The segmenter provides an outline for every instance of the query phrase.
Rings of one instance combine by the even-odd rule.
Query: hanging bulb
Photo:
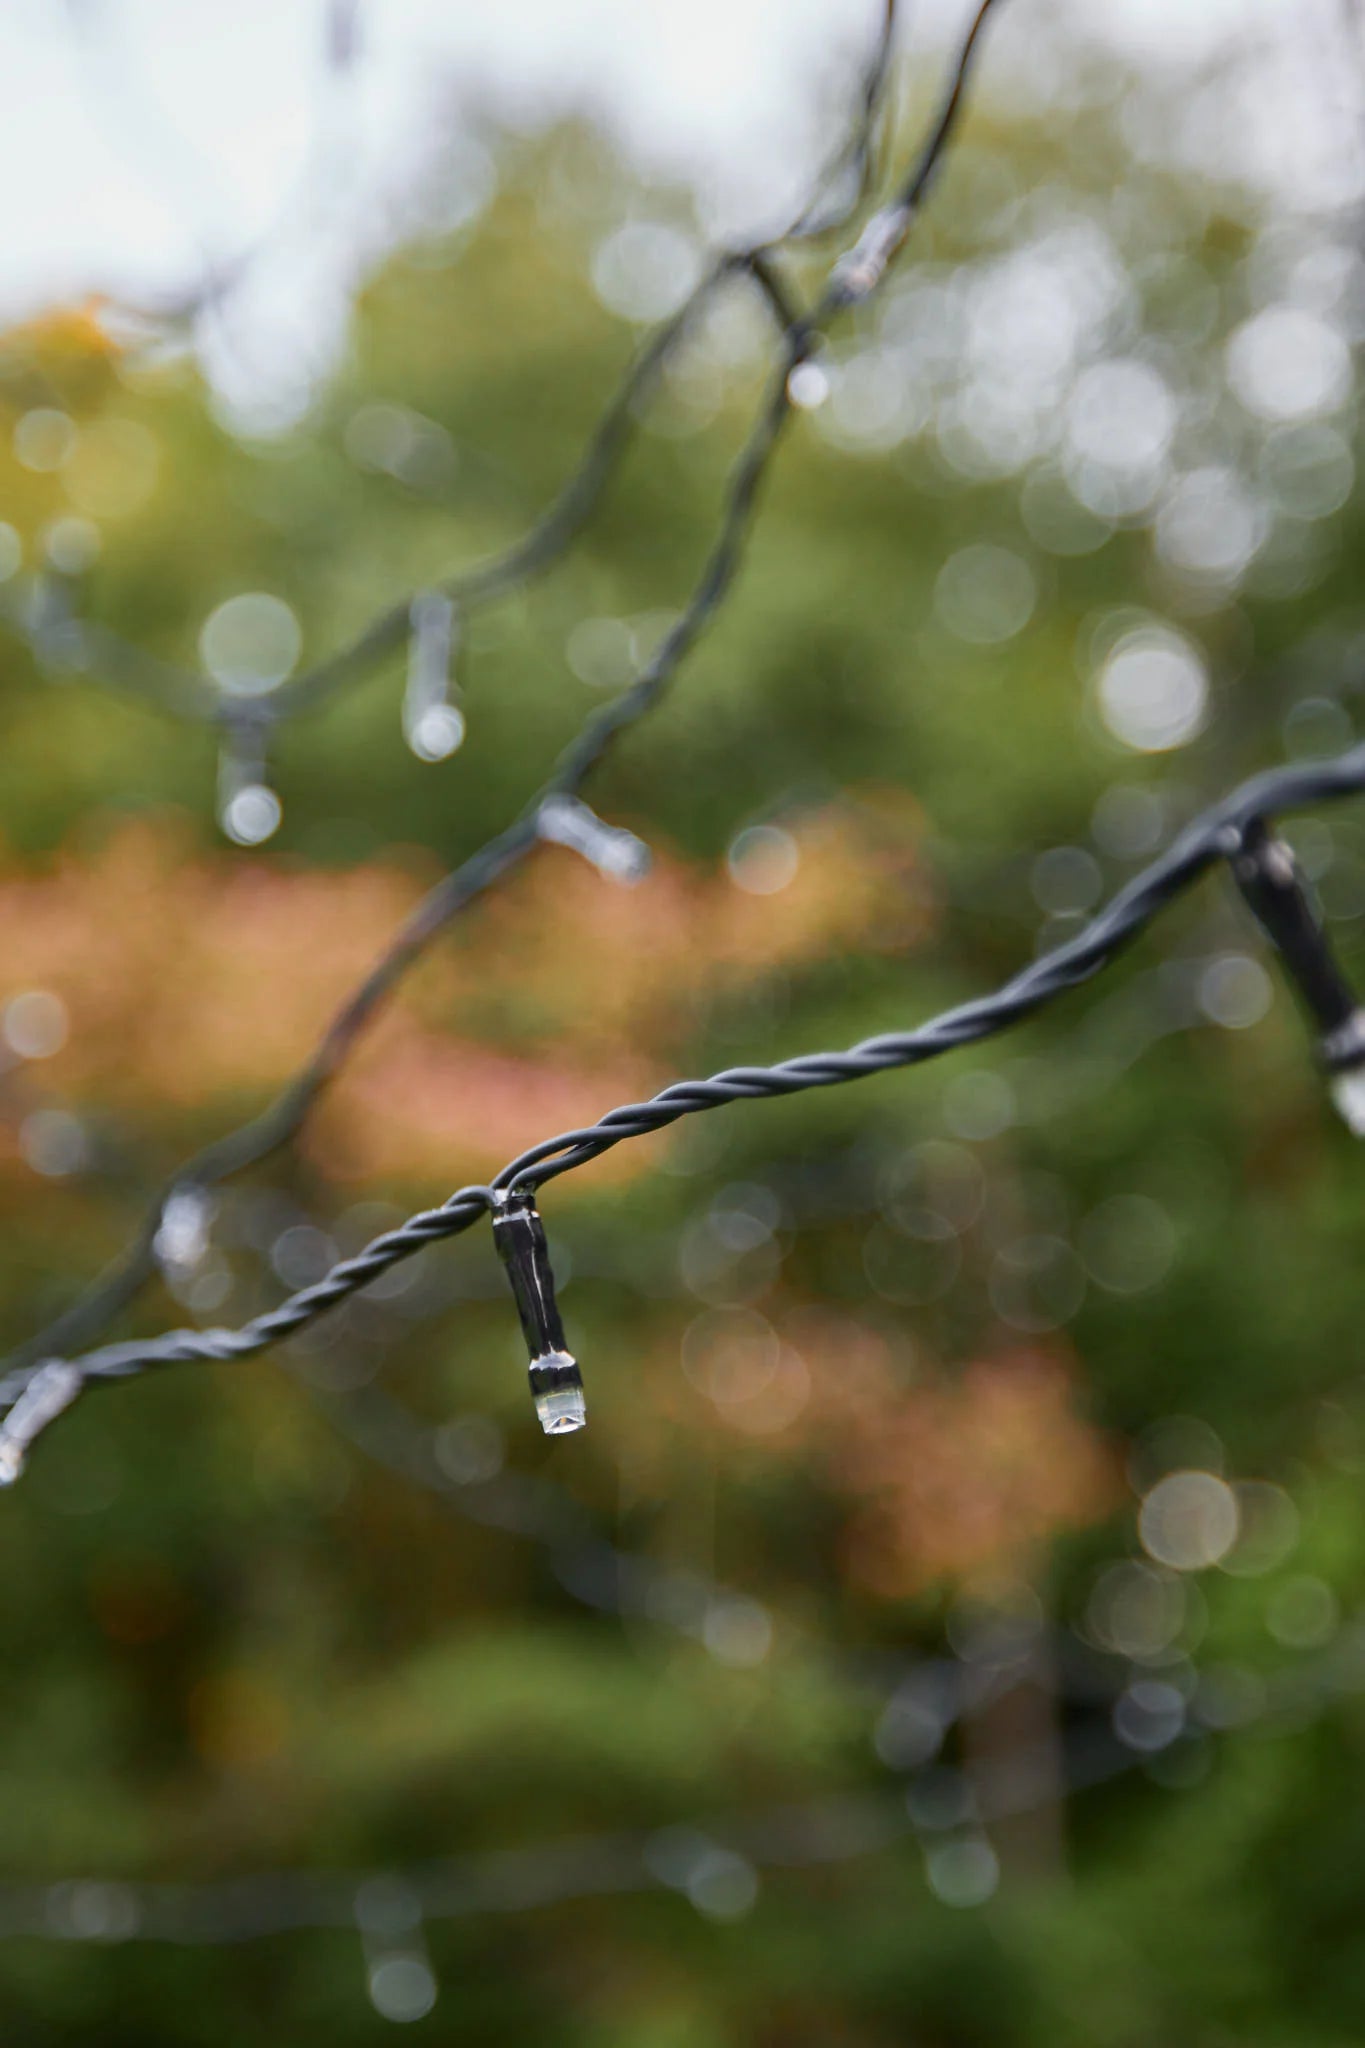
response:
[[[583,1428],[586,1421],[585,1397],[578,1365],[567,1349],[559,1315],[543,1225],[531,1190],[499,1193],[492,1219],[494,1242],[506,1268],[530,1355],[529,1381],[536,1412],[547,1435],[566,1434]]]
[[[282,807],[279,798],[266,782],[266,725],[260,719],[236,719],[227,727],[220,755],[218,782],[218,818],[225,835],[240,845],[257,845],[271,837],[282,820]]]
[[[912,209],[901,200],[876,213],[868,221],[854,248],[838,260],[831,276],[828,295],[834,304],[847,308],[869,297],[879,286],[888,266],[903,242],[912,217]]]
[[[1272,836],[1263,821],[1255,820],[1240,832],[1230,859],[1233,875],[1246,901],[1275,947],[1319,1031],[1319,1055],[1329,1077],[1329,1090],[1336,1108],[1354,1135],[1365,1136],[1365,1015],[1331,950],[1316,902],[1288,843]]]
[[[190,1275],[201,1264],[209,1249],[209,1230],[214,1208],[213,1200],[204,1189],[191,1185],[174,1189],[163,1204],[160,1219],[153,1241],[153,1251],[164,1272],[172,1276]]]
[[[413,2022],[425,2017],[437,2002],[438,1988],[425,1939],[421,1896],[403,1877],[379,1875],[365,1881],[358,1890],[354,1901],[355,1918],[364,1949],[367,1988],[372,2006],[381,2017],[396,2022]]]
[[[460,747],[465,735],[465,720],[457,704],[451,700],[451,680],[458,641],[456,605],[440,592],[424,592],[413,599],[410,609],[409,667],[403,709],[403,734],[416,757],[429,762],[446,759]]]
[[[651,865],[651,852],[645,843],[629,830],[607,825],[590,806],[575,796],[556,793],[544,799],[537,814],[537,832],[541,839],[566,846],[579,853],[608,878],[632,887],[642,880]]]
[[[0,1426],[0,1486],[12,1485],[22,1474],[29,1449],[36,1438],[79,1394],[84,1383],[82,1374],[77,1368],[61,1360],[51,1360],[38,1368]]]

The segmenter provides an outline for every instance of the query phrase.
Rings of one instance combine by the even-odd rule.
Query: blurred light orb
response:
[[[1178,421],[1178,407],[1169,386],[1155,367],[1134,358],[1113,358],[1092,365],[1078,377],[1066,406],[1063,451],[1064,470],[1073,491],[1095,514],[1111,517],[1132,515],[1150,504],[1161,480]]]
[[[1266,437],[1261,449],[1258,467],[1261,481],[1278,508],[1295,519],[1317,520],[1331,517],[1348,503],[1355,487],[1356,464],[1349,443],[1337,428],[1321,420],[1276,426]]]
[[[1179,1470],[1159,1480],[1146,1495],[1139,1512],[1138,1529],[1143,1547],[1156,1561],[1181,1571],[1199,1571],[1220,1563],[1236,1542],[1240,1525],[1238,1502],[1232,1487],[1214,1473],[1200,1470]]]
[[[78,576],[88,571],[99,558],[102,548],[102,539],[99,528],[89,519],[71,515],[66,515],[51,522],[42,532],[42,551],[53,569],[66,576]]]
[[[593,687],[612,690],[624,688],[633,678],[637,661],[636,635],[624,619],[613,617],[594,617],[579,621],[571,629],[564,645],[570,669],[582,681]]]
[[[368,1988],[371,2002],[378,2015],[395,2023],[415,2022],[427,2016],[437,2001],[438,1987],[430,1967],[421,1956],[405,1955],[386,1956],[371,1967],[368,1974]]]
[[[1299,700],[1286,714],[1282,728],[1286,750],[1295,760],[1331,757],[1353,744],[1355,732],[1351,717],[1343,704],[1334,698],[1313,697]]]
[[[1171,567],[1193,577],[1225,584],[1235,583],[1255,555],[1266,533],[1265,516],[1236,473],[1226,467],[1208,466],[1190,472],[1175,482],[1158,511],[1155,528],[1156,553]]]
[[[1354,375],[1349,346],[1338,329],[1308,309],[1285,304],[1275,304],[1255,314],[1234,331],[1227,344],[1226,360],[1229,383],[1243,407],[1257,417],[1272,423],[1306,419],[1337,410],[1347,402],[1353,389]]]
[[[1079,1248],[1089,1276],[1108,1291],[1120,1294],[1138,1293],[1158,1285],[1168,1273],[1176,1253],[1176,1232],[1164,1208],[1141,1194],[1120,1194],[1102,1201],[1085,1219],[1079,1231]]]
[[[1165,807],[1160,793],[1134,785],[1114,784],[1104,791],[1096,803],[1091,822],[1091,830],[1096,844],[1103,853],[1124,860],[1136,859],[1155,850],[1160,843],[1165,825]]]
[[[737,1669],[753,1668],[765,1660],[772,1646],[773,1628],[767,1610],[757,1601],[742,1595],[726,1595],[709,1603],[702,1629],[702,1640],[707,1651],[716,1661]]]
[[[116,518],[131,513],[147,501],[155,487],[160,459],[157,439],[145,426],[132,419],[105,419],[83,427],[74,450],[65,466],[64,487],[76,509],[95,519]]]
[[[1082,1304],[1086,1285],[1085,1272],[1077,1255],[1061,1237],[1039,1234],[1023,1238],[1000,1252],[991,1265],[988,1288],[991,1305],[1002,1322],[1026,1334],[1041,1334],[1060,1328],[1074,1316]]]
[[[741,1218],[718,1219],[707,1213],[685,1228],[678,1249],[678,1273],[685,1290],[720,1309],[736,1309],[763,1296],[772,1284],[782,1262],[782,1252],[770,1231],[751,1227],[746,1232]]]
[[[879,1189],[883,1211],[897,1227],[915,1229],[924,1210],[946,1219],[958,1231],[968,1228],[979,1217],[985,1201],[986,1175],[976,1156],[960,1144],[931,1138],[892,1159],[880,1172]]]
[[[879,1759],[891,1769],[917,1770],[936,1756],[942,1744],[947,1724],[935,1703],[918,1691],[903,1688],[895,1694],[880,1717],[872,1740]]]
[[[282,820],[282,806],[276,793],[264,784],[249,784],[234,792],[221,809],[221,824],[226,835],[239,845],[258,845],[269,839],[278,828]]]
[[[459,749],[465,737],[466,723],[461,711],[453,704],[445,703],[427,707],[412,724],[407,736],[410,749],[421,760],[433,762],[447,758]]]
[[[64,411],[49,407],[38,407],[21,414],[13,430],[13,448],[16,459],[25,468],[37,473],[52,473],[63,467],[76,449],[77,433],[74,422]]]
[[[830,380],[825,370],[815,362],[806,361],[796,364],[788,375],[786,388],[789,401],[795,407],[802,410],[813,410],[822,405],[830,394]]]
[[[1020,492],[1020,514],[1029,538],[1048,553],[1062,557],[1080,557],[1097,551],[1114,532],[1114,518],[1096,512],[1078,498],[1060,471],[1049,465],[1038,464],[1030,467]]]
[[[17,994],[6,1003],[0,1015],[0,1034],[11,1051],[21,1058],[30,1060],[50,1057],[61,1049],[68,1037],[69,1021],[66,1006],[59,996],[48,990],[29,990]]]
[[[887,350],[868,349],[844,360],[830,377],[830,403],[821,411],[820,428],[824,436],[846,449],[875,453],[896,445],[924,424],[929,404],[925,395],[912,378],[903,359]]]
[[[981,1142],[997,1136],[1014,1123],[1018,1111],[1014,1091],[1003,1076],[988,1069],[953,1075],[943,1088],[942,1104],[945,1120],[955,1136],[971,1142]]]
[[[23,542],[17,530],[7,522],[0,522],[0,581],[7,581],[19,570],[23,559]]]
[[[704,1917],[726,1922],[740,1919],[751,1911],[757,1899],[759,1887],[758,1874],[748,1860],[735,1852],[714,1845],[694,1866],[683,1887],[690,1902]]]
[[[991,1845],[983,1838],[968,1838],[935,1843],[925,1853],[925,1873],[929,1889],[940,1902],[951,1907],[963,1909],[983,1905],[997,1890],[1000,1874],[998,1859]]]
[[[1229,1729],[1253,1723],[1265,1712],[1266,1690],[1264,1682],[1255,1672],[1233,1665],[1221,1665],[1201,1672],[1195,1698],[1199,1719],[1209,1729]]]
[[[225,1260],[218,1260],[190,1275],[178,1274],[171,1282],[171,1290],[195,1313],[212,1313],[223,1305],[232,1289],[232,1273]]]
[[[1261,1021],[1269,1010],[1273,999],[1273,986],[1263,967],[1249,956],[1234,952],[1223,954],[1210,961],[1201,974],[1198,986],[1198,1005],[1210,1020],[1228,1029],[1246,1029]]]
[[[904,1221],[895,1230],[882,1222],[873,1224],[863,1243],[863,1267],[874,1290],[885,1299],[906,1306],[922,1306],[942,1297],[953,1284],[961,1265],[961,1248],[955,1232],[945,1219],[925,1211],[917,1213],[902,1211]]]
[[[1115,1732],[1125,1746],[1143,1752],[1155,1752],[1167,1746],[1179,1736],[1184,1726],[1186,1709],[1182,1694],[1168,1682],[1152,1679],[1138,1679],[1122,1694],[1114,1706],[1112,1718]]]
[[[617,229],[599,244],[591,263],[592,282],[602,304],[621,317],[640,322],[659,321],[677,311],[697,282],[699,271],[698,251],[692,240],[678,229],[660,223],[632,222]]]
[[[680,1352],[683,1372],[696,1389],[720,1407],[746,1402],[764,1394],[779,1370],[781,1344],[776,1332],[764,1317],[748,1309],[709,1311],[695,1318],[684,1333]]]
[[[1142,1432],[1133,1448],[1128,1461],[1129,1481],[1139,1495],[1146,1493],[1156,1480],[1178,1470],[1200,1470],[1221,1473],[1225,1464],[1224,1447],[1216,1432],[1200,1418],[1184,1415],[1162,1417]]]
[[[1057,847],[1046,850],[1035,859],[1030,872],[1030,888],[1039,909],[1054,915],[1084,910],[1092,906],[1102,893],[1103,878],[1098,864],[1088,852],[1079,847]]]
[[[1335,1592],[1319,1577],[1302,1575],[1290,1579],[1274,1589],[1267,1603],[1266,1626],[1273,1637],[1286,1647],[1302,1650],[1322,1648],[1336,1632],[1340,1619],[1340,1608]]]
[[[782,1205],[774,1190],[759,1183],[735,1182],[721,1189],[710,1204],[711,1225],[727,1249],[738,1252],[747,1251],[771,1237],[782,1221]]]
[[[996,482],[1020,473],[1039,453],[1045,424],[1039,409],[1025,391],[988,382],[984,377],[973,379],[943,401],[938,411],[936,432],[939,452],[952,470],[970,479]]]
[[[309,1286],[321,1279],[336,1261],[337,1253],[335,1244],[324,1232],[309,1224],[295,1224],[281,1232],[270,1248],[270,1262],[279,1279],[292,1290]]]
[[[1144,627],[1124,636],[1111,651],[1099,674],[1096,697],[1102,721],[1115,738],[1139,752],[1165,751],[1187,743],[1203,728],[1209,711],[1209,684],[1203,660],[1190,642],[1167,627]]]
[[[1300,1517],[1292,1499],[1284,1489],[1267,1481],[1246,1481],[1236,1485],[1240,1526],[1237,1544],[1223,1561],[1223,1570],[1236,1577],[1260,1576],[1277,1568],[1290,1555],[1300,1536]]]
[[[732,881],[741,888],[756,895],[777,894],[794,880],[799,866],[799,850],[793,836],[778,826],[760,825],[742,830],[732,842],[727,855],[727,865]]]
[[[941,622],[957,637],[974,644],[995,645],[1014,637],[1026,626],[1033,613],[1037,597],[1036,581],[1026,562],[1008,549],[982,542],[964,548],[946,560],[935,582],[934,604]]]
[[[454,1419],[440,1426],[435,1433],[433,1447],[437,1463],[448,1478],[460,1486],[485,1484],[496,1478],[504,1464],[505,1446],[502,1430],[489,1418],[477,1413]]]
[[[1126,1561],[1103,1570],[1092,1590],[1085,1609],[1086,1628],[1096,1642],[1121,1655],[1139,1661],[1160,1656],[1172,1646],[1184,1627],[1187,1614],[1186,1588],[1178,1578],[1142,1563]]]
[[[237,698],[263,695],[276,687],[291,673],[301,651],[302,635],[297,615],[284,600],[265,592],[246,592],[225,601],[208,616],[199,635],[199,651],[205,669],[224,692]]]
[[[84,1126],[71,1112],[55,1108],[44,1108],[32,1112],[24,1118],[19,1130],[19,1145],[22,1156],[33,1170],[48,1178],[63,1178],[82,1170],[88,1163],[89,1147]]]

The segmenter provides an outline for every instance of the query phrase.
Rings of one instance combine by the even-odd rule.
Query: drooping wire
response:
[[[1329,762],[1297,765],[1256,775],[1190,823],[1167,850],[1138,875],[1074,938],[1040,956],[995,992],[962,1004],[909,1031],[877,1036],[845,1050],[803,1055],[770,1067],[742,1067],[669,1086],[646,1102],[623,1105],[586,1127],[557,1135],[527,1149],[500,1171],[491,1186],[462,1187],[441,1207],[420,1212],[337,1265],[323,1279],[234,1330],[179,1330],[155,1339],[109,1344],[57,1365],[62,1374],[74,1367],[83,1382],[127,1377],[155,1367],[195,1361],[240,1359],[258,1354],[312,1321],[427,1244],[463,1233],[511,1192],[534,1189],[627,1140],[658,1132],[684,1117],[742,1101],[771,1099],[863,1079],[925,1062],[1007,1031],[1110,965],[1153,919],[1221,861],[1236,853],[1248,828],[1265,816],[1365,791],[1364,744]],[[0,1404],[17,1401],[35,1375],[23,1369],[0,1382]]]
[[[629,690],[589,721],[519,818],[470,856],[419,904],[375,966],[337,1012],[310,1059],[267,1110],[185,1163],[158,1191],[131,1246],[66,1310],[11,1355],[16,1372],[30,1370],[48,1356],[86,1343],[134,1298],[155,1269],[153,1248],[163,1205],[180,1191],[214,1184],[263,1161],[290,1142],[385,998],[446,924],[530,853],[543,836],[539,824],[547,798],[574,796],[622,731],[656,704],[686,654],[716,613],[734,579],[761,478],[791,406],[790,370],[810,351],[814,329],[794,313],[771,262],[774,244],[718,257],[682,308],[647,342],[604,415],[580,465],[548,512],[504,554],[440,588],[463,608],[489,601],[555,561],[585,520],[631,431],[638,403],[719,282],[733,274],[747,274],[759,285],[783,328],[784,360],[729,482],[718,536],[684,611]],[[410,628],[409,607],[403,604],[382,615],[350,648],[272,695],[272,714],[325,696],[397,644]],[[92,666],[126,685],[149,678],[155,696],[174,706],[180,672],[154,662],[143,673],[142,656],[99,628],[84,635]],[[981,0],[933,127],[934,150],[945,150],[961,103],[960,81],[994,0]],[[881,97],[881,85],[865,94],[859,129],[871,129]],[[890,28],[881,36],[874,72],[890,63]],[[223,708],[214,700],[194,714],[222,719]]]

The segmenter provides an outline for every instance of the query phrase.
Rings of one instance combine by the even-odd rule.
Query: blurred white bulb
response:
[[[282,819],[282,806],[276,794],[263,784],[248,784],[231,795],[222,808],[221,822],[224,832],[239,845],[256,845],[270,838],[277,829]]]
[[[464,739],[466,730],[464,717],[455,706],[447,704],[429,706],[413,723],[407,735],[410,748],[420,759],[430,762],[447,758],[458,750]]]
[[[787,395],[792,405],[803,410],[813,409],[823,404],[829,395],[830,383],[827,374],[819,365],[812,362],[803,362],[794,366],[787,379]]]

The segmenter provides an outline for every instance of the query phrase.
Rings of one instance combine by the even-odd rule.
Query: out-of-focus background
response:
[[[1301,1018],[1225,879],[1213,876],[1093,986],[975,1054],[809,1098],[718,1111],[553,1184],[543,1204],[592,1424],[566,1443],[542,1438],[525,1395],[525,1353],[486,1229],[421,1256],[266,1360],[153,1375],[85,1398],[0,1501],[0,2023],[6,2044],[438,2040],[597,2048],[931,2044],[1339,2048],[1365,2030],[1365,1531],[1358,1300],[1365,1158],[1327,1102]],[[81,668],[83,621],[251,706],[410,592],[508,543],[555,494],[647,326],[676,308],[710,246],[778,222],[840,134],[878,28],[873,6],[236,7],[24,0],[0,24],[0,719],[0,1327],[16,1345],[64,1307],[128,1240],[158,1179],[277,1091],[422,890],[516,812],[585,715],[626,684],[688,593],[773,346],[760,305],[736,280],[675,359],[596,518],[552,573],[466,621],[457,661],[464,744],[426,761],[403,741],[403,654],[271,736],[272,812],[222,810],[213,733]],[[550,846],[449,931],[359,1048],[289,1154],[162,1224],[159,1279],[117,1330],[239,1322],[416,1207],[673,1076],[853,1042],[990,988],[1078,924],[1211,798],[1252,769],[1341,750],[1357,731],[1362,656],[1356,352],[1365,331],[1365,43],[1350,7],[1127,5],[1102,11],[1004,0],[959,138],[896,274],[807,371],[735,596],[661,710],[624,741],[591,794],[655,854],[633,889]],[[1365,971],[1365,819],[1348,803],[1289,827],[1348,962]],[[943,7],[906,25],[884,167],[905,161],[958,17]]]

